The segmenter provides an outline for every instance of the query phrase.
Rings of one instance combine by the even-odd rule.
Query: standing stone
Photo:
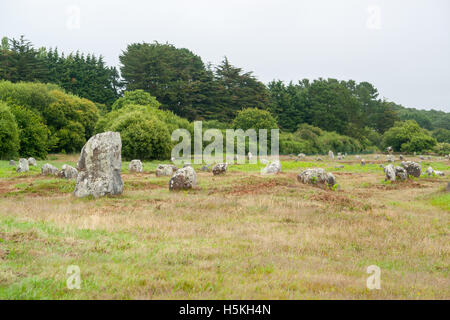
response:
[[[13,160],[10,160],[9,163],[10,166],[15,166],[16,164],[17,163]]]
[[[316,161],[322,161],[324,160],[320,157],[318,157],[317,156]]]
[[[16,172],[21,173],[21,172],[25,172],[29,171],[29,167],[28,160],[24,158],[20,158],[19,161],[19,163],[16,169]]]
[[[31,157],[29,158],[28,159],[28,164],[31,166],[37,166],[37,163],[35,159]]]
[[[157,177],[164,176],[172,176],[178,169],[177,167],[173,165],[163,164],[159,164],[157,168],[155,173]]]
[[[403,155],[399,155],[399,158],[401,161],[405,159],[404,158]]]
[[[251,161],[253,156],[251,152],[248,152],[248,160]]]
[[[387,162],[394,162],[395,160],[395,156],[393,155],[387,155]]]
[[[330,149],[328,154],[330,159],[334,159],[334,154]]]
[[[389,147],[388,146],[386,150],[388,153],[392,153],[393,152],[393,148],[390,146]]]
[[[301,154],[298,154],[298,158],[301,159],[303,159],[307,156],[303,153],[299,153]]]
[[[206,165],[202,166],[200,170],[204,172],[209,172],[210,171],[209,166],[210,165]]]
[[[357,155],[356,154],[355,159],[360,159],[360,157],[361,156]]]
[[[426,171],[426,173],[428,176],[432,176],[434,173],[434,171],[432,167],[430,166],[429,166]]]
[[[83,148],[77,165],[79,172],[77,179],[74,195],[78,197],[83,197],[93,195],[95,198],[107,195],[117,195],[123,193],[123,182],[121,176],[121,154],[122,146],[120,133],[116,132],[104,132],[96,135],[90,138]]]
[[[220,164],[216,164],[212,167],[212,171],[213,175],[218,175],[225,174],[227,170],[228,164],[226,163],[218,163]]]
[[[59,172],[59,176],[62,178],[71,180],[72,179],[77,179],[78,173],[77,169],[69,165],[65,164],[62,167],[61,171]]]
[[[190,166],[187,166],[177,170],[170,180],[169,183],[169,190],[180,190],[191,189],[197,185],[197,178],[195,170]]]
[[[324,169],[322,168],[311,168],[313,169],[309,169],[305,170],[298,175],[297,178],[298,181],[305,184],[311,184],[315,185],[333,187],[336,183],[336,179],[332,173],[326,173]]]
[[[134,160],[132,160],[129,164],[129,172],[136,173],[142,173],[143,171],[143,165],[141,161],[136,159]]]
[[[361,159],[361,163],[360,161],[361,165],[361,166],[365,166],[366,162],[365,163],[365,159]]]
[[[48,163],[47,163],[43,165],[41,169],[41,174],[44,175],[51,175],[49,176],[56,175],[54,176],[58,175],[59,171],[56,167]]]
[[[420,177],[421,173],[421,167],[418,163],[410,161],[406,161],[401,163],[401,166],[405,168],[409,176]]]
[[[262,169],[261,173],[264,174],[276,174],[281,172],[281,165],[280,161],[274,161],[266,166],[266,167]]]
[[[375,155],[374,158],[374,160],[378,160],[379,159],[379,155]]]
[[[395,175],[397,179],[402,180],[406,180],[408,177],[407,171],[403,168],[399,166],[396,166],[395,169]]]
[[[385,180],[395,181],[396,179],[396,175],[395,170],[392,164],[390,164],[384,167],[384,171],[386,176]]]

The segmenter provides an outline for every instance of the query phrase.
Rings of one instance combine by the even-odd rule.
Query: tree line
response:
[[[206,120],[206,126],[221,128],[233,126],[240,111],[250,109],[266,111],[274,120],[282,132],[280,144],[285,152],[326,152],[326,148],[348,148],[349,152],[382,148],[389,141],[387,132],[403,125],[408,120],[418,124],[419,130],[413,125],[406,126],[417,134],[428,136],[433,139],[418,139],[417,147],[407,141],[398,146],[410,150],[420,148],[430,151],[438,142],[450,144],[450,114],[441,111],[408,109],[389,101],[379,98],[378,90],[369,82],[342,81],[331,79],[301,80],[297,82],[285,83],[276,79],[266,85],[257,79],[253,74],[231,64],[226,56],[218,66],[204,63],[201,58],[189,50],[164,43],[132,43],[120,55],[120,77],[118,69],[106,66],[102,57],[76,52],[66,56],[57,49],[36,48],[22,36],[19,40],[3,38],[0,50],[0,79],[16,83],[20,81],[50,83],[55,84],[69,94],[93,101],[100,116],[116,112],[123,107],[125,102],[136,105],[158,105],[158,109],[169,111],[175,116],[189,120]],[[53,141],[50,151],[67,150]],[[122,93],[129,93],[124,101]],[[256,116],[260,116],[257,111],[252,111]],[[137,112],[132,107],[129,112]]]

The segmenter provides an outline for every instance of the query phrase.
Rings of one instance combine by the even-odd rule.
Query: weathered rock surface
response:
[[[298,181],[305,184],[311,184],[315,185],[333,187],[336,183],[336,179],[332,173],[328,173],[322,168],[311,168],[313,169],[309,169],[305,170],[298,175],[297,178]]]
[[[9,163],[9,165],[14,166],[16,165],[16,162],[14,160],[10,160]]]
[[[421,173],[421,167],[418,163],[410,161],[405,161],[407,162],[402,162],[401,165],[404,169],[405,168],[409,176],[420,177]]]
[[[16,172],[21,173],[21,172],[25,172],[29,171],[29,165],[28,160],[24,158],[20,158],[19,160],[19,164],[17,165]]]
[[[55,176],[59,174],[59,170],[54,166],[48,163],[47,163],[43,165],[41,169],[41,174],[44,175],[55,175]]]
[[[143,165],[141,161],[136,159],[131,161],[130,160],[129,167],[129,172],[134,173],[142,173],[143,171]]]
[[[269,164],[263,169],[261,170],[262,174],[276,174],[281,172],[281,165],[280,161],[275,161]]]
[[[218,163],[220,164],[216,164],[212,167],[212,171],[213,175],[218,175],[225,174],[227,170],[228,166],[228,164],[226,163]]]
[[[365,166],[366,162],[365,163],[365,159],[361,159],[360,163],[362,165],[360,166]]]
[[[330,159],[334,159],[334,153],[330,150],[329,149],[328,155]]]
[[[121,154],[122,144],[119,132],[104,132],[96,135],[90,138],[83,148],[77,165],[79,171],[75,188],[74,195],[78,197],[83,197],[91,195],[95,197],[99,197],[107,195],[117,195],[123,193],[123,182],[121,176]]]
[[[176,166],[167,164],[159,164],[157,168],[155,173],[157,177],[164,176],[172,176],[178,169]]]
[[[35,158],[31,157],[29,158],[28,159],[28,164],[31,166],[37,166],[37,160],[36,162]]]
[[[251,152],[250,153],[249,151],[247,156],[249,161],[251,161],[253,157],[253,156]]]
[[[187,166],[177,170],[170,180],[169,183],[169,190],[180,190],[191,189],[197,185],[197,176],[195,171],[191,166]]]
[[[73,179],[77,179],[78,174],[78,170],[70,165],[64,164],[62,167],[61,171],[59,173],[59,177],[70,180]]]
[[[403,168],[399,166],[397,166],[393,169],[395,169],[395,173],[396,179],[402,180],[406,180],[408,177],[407,171]]]
[[[396,173],[393,165],[391,164],[388,165],[383,168],[383,169],[386,176],[385,180],[395,181],[396,179]]]
[[[298,154],[298,158],[303,159],[307,156],[303,153],[299,153],[301,154]]]

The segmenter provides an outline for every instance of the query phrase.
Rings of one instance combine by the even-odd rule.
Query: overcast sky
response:
[[[450,0],[385,0],[221,0],[167,0],[161,1],[117,0],[0,0],[0,35],[17,38],[23,34],[37,46],[56,47],[65,52],[79,50],[86,53],[102,54],[109,65],[119,65],[118,57],[127,44],[134,42],[168,42],[178,47],[185,47],[202,57],[203,61],[218,64],[226,54],[232,64],[254,73],[257,78],[266,83],[274,79],[286,81],[320,77],[372,82],[378,89],[381,96],[410,108],[450,110]]]

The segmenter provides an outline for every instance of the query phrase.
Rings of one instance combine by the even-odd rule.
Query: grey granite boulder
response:
[[[264,174],[276,174],[281,172],[281,165],[280,161],[274,161],[266,166],[266,167],[262,169],[261,173]]]
[[[20,173],[29,171],[29,165],[28,160],[24,158],[20,158],[19,161],[18,166],[17,164],[16,172]]]
[[[122,145],[120,133],[116,132],[104,132],[96,135],[90,138],[83,148],[77,165],[79,173],[78,174],[74,195],[78,197],[83,197],[91,195],[97,198],[106,195],[120,195],[123,191],[123,182],[121,176],[121,157]]]
[[[406,180],[408,177],[407,171],[403,168],[399,166],[397,166],[393,169],[395,169],[395,173],[396,179],[401,180]]]
[[[385,175],[386,175],[385,180],[394,181],[396,180],[396,173],[393,165],[391,163],[383,168]]]
[[[401,163],[401,166],[406,169],[407,172],[409,176],[420,177],[421,173],[421,167],[418,163],[410,161],[406,161]]]
[[[10,166],[15,166],[16,164],[17,163],[13,160],[10,160],[9,163]]]
[[[197,184],[197,176],[195,171],[191,166],[187,166],[177,170],[172,177],[169,182],[169,190],[183,190],[190,189],[194,188]]]
[[[59,173],[59,177],[70,180],[73,179],[77,179],[78,173],[77,169],[69,165],[65,164],[62,167],[61,171]]]
[[[178,169],[176,166],[168,164],[159,164],[157,168],[155,173],[157,177],[164,176],[172,176]]]
[[[54,166],[48,163],[47,163],[43,165],[41,169],[41,174],[44,175],[57,176],[59,173],[59,169]]]
[[[297,180],[302,183],[315,185],[332,187],[333,186],[337,183],[336,179],[332,173],[328,173],[322,168],[311,168],[313,169],[308,169],[303,171],[297,176]]]
[[[136,159],[131,161],[130,160],[129,167],[129,172],[132,173],[142,173],[143,171],[143,165],[141,161]]]
[[[227,170],[228,166],[227,163],[218,163],[220,164],[216,164],[212,167],[212,171],[213,175],[218,175],[225,174]]]
[[[31,157],[29,158],[28,159],[28,164],[31,166],[37,166],[37,160],[36,162],[35,158]]]

